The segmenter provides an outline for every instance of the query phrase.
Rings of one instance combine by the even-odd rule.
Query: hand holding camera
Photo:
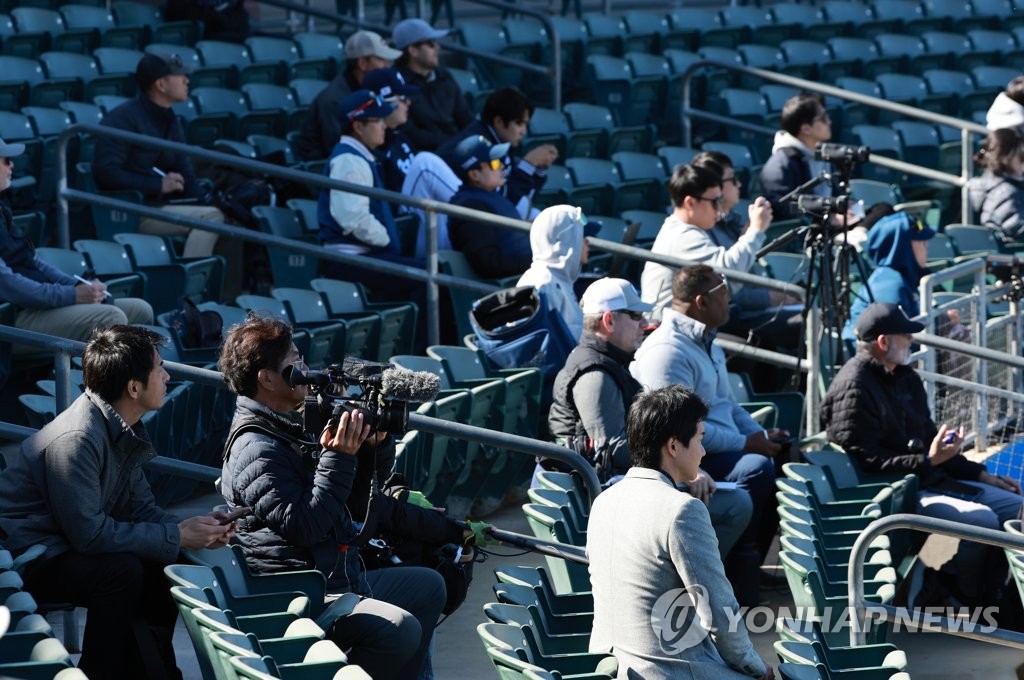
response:
[[[351,455],[355,455],[370,433],[370,426],[365,421],[364,413],[360,410],[356,409],[342,412],[336,421],[332,419],[326,426],[321,434],[319,442],[322,447],[327,450]]]

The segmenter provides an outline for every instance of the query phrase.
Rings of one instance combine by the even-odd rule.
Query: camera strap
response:
[[[319,457],[319,446],[317,442],[301,439],[288,434],[279,429],[271,428],[259,417],[246,417],[240,421],[240,425],[232,430],[224,445],[222,457],[226,461],[235,442],[241,435],[251,432],[256,432],[272,438],[290,447],[302,458],[314,460]]]

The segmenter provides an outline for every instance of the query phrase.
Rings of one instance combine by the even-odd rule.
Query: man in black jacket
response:
[[[389,534],[462,545],[468,540],[463,529],[440,513],[384,498],[367,512],[372,464],[376,456],[378,478],[389,472],[395,449],[387,433],[371,433],[361,411],[343,413],[337,421],[328,424],[316,439],[306,434],[295,416],[307,393],[306,386],[290,387],[285,373],[307,368],[292,341],[292,330],[283,321],[252,315],[231,330],[221,349],[220,366],[226,381],[239,398],[225,453],[220,489],[232,508],[249,506],[254,512],[241,523],[237,536],[252,570],[262,572],[315,568],[325,574],[328,594],[353,592],[364,596],[351,614],[336,621],[328,635],[374,678],[417,678],[423,669],[433,630],[447,598],[445,583],[436,571],[420,567],[396,567],[366,571],[358,551],[365,538],[353,516]]]
[[[134,145],[106,136],[99,136],[96,142],[93,165],[93,177],[101,190],[132,190],[140,192],[148,205],[159,205],[162,209],[206,221],[224,223],[224,214],[211,204],[213,197],[198,180],[189,157],[179,153]],[[185,136],[172,105],[186,101],[189,95],[188,68],[178,55],[145,54],[137,63],[135,77],[141,94],[110,111],[103,118],[102,125],[179,143],[185,143]],[[139,223],[139,232],[166,235],[187,235],[183,253],[184,257],[204,257],[212,254],[219,235],[149,218],[142,218]]]
[[[1019,516],[1022,500],[1020,483],[1010,478],[989,473],[982,464],[970,461],[961,454],[963,427],[954,429],[943,423],[937,428],[930,415],[923,383],[910,365],[912,334],[924,330],[924,325],[910,320],[896,304],[871,303],[859,317],[855,329],[858,340],[858,353],[843,366],[830,385],[821,410],[821,425],[827,429],[830,440],[841,445],[866,473],[917,474],[921,483],[917,509],[921,514],[999,530],[1005,521]],[[961,541],[956,561],[957,583],[961,595],[973,603],[984,604],[985,588],[995,582],[1002,558],[983,544]]]
[[[439,66],[440,39],[449,31],[435,29],[421,19],[409,18],[398,23],[392,31],[392,44],[403,53],[397,62],[397,66],[408,84],[419,87],[420,91],[412,100],[409,123],[407,133],[418,151],[435,151],[450,137],[455,135],[472,122],[472,114],[458,84],[447,70]]]
[[[344,98],[361,87],[364,77],[371,71],[388,68],[402,53],[388,46],[379,34],[361,29],[350,36],[344,43],[345,67],[315,98],[294,142],[296,157],[304,161],[324,159],[328,158],[341,136],[341,117],[339,113],[339,105]],[[365,89],[376,90],[371,85]]]

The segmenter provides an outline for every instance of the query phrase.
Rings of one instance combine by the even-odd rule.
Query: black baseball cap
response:
[[[912,334],[920,332],[926,329],[924,325],[908,318],[901,308],[897,304],[889,303],[872,303],[866,307],[857,320],[855,326],[855,333],[858,340],[871,341],[881,335]]]
[[[180,56],[176,54],[160,54],[146,53],[139,61],[136,68],[135,79],[141,90],[145,91],[155,82],[161,78],[171,75],[188,75],[191,71],[190,67],[186,65]]]

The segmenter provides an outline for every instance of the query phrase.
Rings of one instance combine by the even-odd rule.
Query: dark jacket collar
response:
[[[609,342],[608,340],[593,333],[585,330],[579,341],[579,346],[590,348],[600,353],[608,356],[617,363],[627,367],[634,357],[634,352],[627,352]]]
[[[302,425],[290,414],[278,412],[251,398],[239,395],[237,399],[236,409],[239,411],[267,421],[270,426],[275,427],[297,438],[301,438],[303,431]]]
[[[86,390],[85,397],[102,415],[107,434],[115,452],[126,460],[139,455],[143,461],[153,458],[156,454],[144,425],[141,420],[133,426],[129,426],[111,404],[107,402],[95,393]]]

